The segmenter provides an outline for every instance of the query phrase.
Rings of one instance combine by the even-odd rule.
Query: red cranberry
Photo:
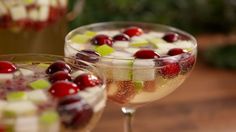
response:
[[[176,33],[166,33],[163,37],[163,39],[167,42],[171,42],[169,43],[176,42],[178,39],[179,41],[179,35]]]
[[[79,89],[79,87],[74,83],[66,81],[58,81],[54,83],[49,90],[49,92],[53,97],[60,98],[65,96],[72,95],[78,93]]]
[[[119,35],[115,35],[113,38],[113,41],[129,41],[129,39],[130,39],[128,35],[124,34],[117,34]]]
[[[123,33],[128,35],[129,37],[138,36],[139,36],[143,34],[143,30],[141,28],[137,27],[130,27],[126,29]]]
[[[148,49],[142,49],[138,51],[134,54],[135,59],[136,58],[141,59],[150,59],[159,58],[160,57],[155,51]]]
[[[86,101],[82,99],[79,95],[71,95],[73,96],[68,96],[59,101],[57,108],[58,111],[62,121],[63,125],[65,125],[66,128],[75,129],[77,129],[83,127],[88,124],[93,115],[93,111],[91,106],[90,105],[86,103]]]
[[[182,73],[186,73],[191,70],[194,65],[196,61],[195,56],[194,56],[189,53],[184,53],[186,54],[183,54],[182,58],[181,58],[179,63],[181,67]]]
[[[161,68],[159,72],[164,78],[170,78],[174,77],[178,75],[180,71],[180,67],[177,61],[178,60],[164,59],[163,60],[159,60],[158,62],[158,66],[162,67]]]
[[[92,37],[91,43],[95,45],[101,45],[106,44],[110,46],[112,46],[113,42],[111,38],[110,37],[106,35],[100,34],[101,35],[96,35],[93,39]]]
[[[56,82],[57,81],[71,81],[72,79],[71,80],[71,75],[67,72],[63,71],[59,71],[54,73],[49,77],[49,81],[52,83]]]
[[[96,52],[92,50],[83,50],[79,52],[76,54],[76,59],[79,59],[85,61],[94,63],[98,61],[99,60],[99,56],[101,56]]]
[[[63,61],[57,61],[55,62],[48,67],[46,71],[47,74],[52,74],[59,71],[64,71],[70,73],[72,71],[69,65],[67,64]]]
[[[75,78],[74,83],[75,83],[79,86],[81,90],[85,89],[89,87],[93,87],[97,85],[101,84],[101,80],[97,77],[95,75],[89,74],[83,73],[85,74],[82,74]]]
[[[11,73],[15,71],[16,71],[17,68],[16,67],[14,64],[8,61],[0,61],[0,73]]]
[[[180,54],[187,52],[186,51],[180,48],[172,48],[174,49],[170,49],[167,54],[171,56],[177,55]]]

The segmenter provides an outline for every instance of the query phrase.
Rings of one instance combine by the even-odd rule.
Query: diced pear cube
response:
[[[38,89],[45,89],[50,87],[51,86],[50,82],[44,79],[40,79],[38,80],[37,80],[33,82],[29,83],[29,86],[33,89],[37,90]]]
[[[39,13],[37,9],[32,9],[28,11],[28,18],[32,20],[32,21],[36,21],[39,20]]]
[[[31,70],[20,68],[19,70],[22,75],[25,76],[33,76],[34,74],[35,73]]]
[[[111,62],[113,63],[113,68],[112,73],[113,71],[112,75],[113,73],[113,79],[117,81],[128,81],[132,79],[132,68],[133,60],[123,60],[115,59]]]
[[[4,107],[3,112],[3,116],[6,117],[13,117],[17,116],[30,115],[35,114],[37,110],[37,108],[32,102],[28,101],[13,101],[15,102],[10,102]]]
[[[18,6],[14,6],[10,8],[10,13],[13,20],[16,21],[24,19],[27,17],[27,12],[24,6],[22,5],[16,5]]]
[[[132,37],[131,40],[130,46],[135,47],[144,47],[149,45],[149,42],[145,39],[138,37]]]
[[[113,43],[113,47],[116,49],[124,49],[129,47],[129,42],[125,41],[117,41]]]
[[[17,92],[12,92],[8,94],[7,95],[7,101],[16,101],[27,100],[27,96],[25,92],[19,92],[21,91]]]
[[[48,19],[49,15],[49,6],[41,6],[39,9],[39,21],[46,21]]]
[[[7,14],[7,9],[6,8],[0,0],[0,17]]]
[[[35,116],[29,116],[24,117],[20,117],[16,118],[15,127],[15,132],[37,132],[39,130],[38,123],[38,118]]]
[[[132,77],[133,75],[133,81],[147,81],[154,80],[155,78],[155,62],[153,60],[139,59],[135,59],[133,63],[133,72]]]
[[[13,74],[9,73],[1,73],[0,76],[0,82],[3,82],[7,80],[13,79]]]
[[[189,41],[178,41],[173,44],[175,44],[177,48],[187,49],[187,50],[195,48],[194,47],[194,46],[193,42]]]
[[[83,34],[89,37],[93,37],[97,35],[97,33],[93,31],[87,31]]]
[[[37,4],[43,6],[41,5],[45,6],[49,6],[51,0],[37,0]]]
[[[127,48],[123,50],[126,51],[128,53],[132,54],[133,55],[139,50],[141,49],[139,48]]]
[[[69,44],[65,44],[64,53],[66,57],[72,57],[76,55],[80,49],[82,49],[82,47],[81,47],[82,45],[79,45],[75,43],[71,43]]]
[[[57,112],[55,111],[45,111],[47,112],[43,112],[42,115],[41,115],[39,120],[41,121],[39,122],[45,124],[49,125],[53,124],[59,121],[59,116]]]
[[[34,91],[27,92],[27,94],[28,100],[32,101],[36,103],[48,102],[47,101],[49,100],[47,94],[42,90],[32,90]]]
[[[124,59],[132,59],[135,57],[132,57],[132,54],[120,51],[116,51],[112,53],[111,52],[110,56],[115,58]]]
[[[99,47],[95,48],[96,52],[97,52],[102,56],[106,56],[114,52],[115,50],[111,47],[106,44],[102,44],[104,45],[98,46]]]
[[[81,34],[77,34],[71,38],[71,41],[77,44],[85,44],[89,41],[91,37],[90,37],[86,35]]]

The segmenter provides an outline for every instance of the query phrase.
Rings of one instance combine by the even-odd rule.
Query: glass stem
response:
[[[124,132],[132,132],[132,122],[134,114],[136,110],[137,109],[125,107],[121,107],[123,108],[121,109],[123,114],[124,114],[125,119],[124,124]]]

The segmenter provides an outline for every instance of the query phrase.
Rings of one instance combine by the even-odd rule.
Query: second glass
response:
[[[112,101],[120,105],[122,111],[126,118],[124,132],[132,132],[131,122],[133,115],[138,107],[166,96],[172,92],[183,83],[192,69],[196,61],[197,45],[195,38],[186,32],[167,26],[147,23],[127,22],[109,22],[107,23],[99,23],[80,27],[70,32],[66,37],[65,52],[65,56],[84,60],[95,64],[105,75],[107,79],[107,84],[108,98]]]

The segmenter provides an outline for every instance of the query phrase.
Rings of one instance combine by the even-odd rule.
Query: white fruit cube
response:
[[[11,116],[9,117],[15,116],[26,115],[30,115],[35,114],[35,113],[37,109],[37,108],[32,102],[28,101],[13,101],[15,102],[10,102],[4,107],[3,112],[4,116]]]
[[[24,117],[20,117],[16,118],[15,125],[15,132],[37,132],[39,128],[38,127],[38,118],[35,116],[31,116],[27,117],[28,116]]]
[[[48,19],[49,15],[49,6],[41,6],[39,9],[39,20],[42,21],[46,21]]]
[[[26,76],[33,76],[34,74],[35,73],[31,70],[20,68],[19,70],[21,74],[21,75]]]
[[[102,58],[101,58],[97,64],[99,69],[104,75],[107,79],[112,79],[112,69],[113,71],[112,63],[112,59],[110,58],[106,58],[108,57],[104,58],[106,57]]]
[[[177,48],[188,49],[193,49],[194,45],[193,42],[189,41],[178,41],[173,44],[175,44]]]
[[[49,100],[47,94],[42,90],[34,90],[27,93],[28,100],[32,101],[37,103],[46,102]]]
[[[3,82],[10,79],[13,79],[13,74],[9,73],[4,73],[0,74],[0,82]]]
[[[129,53],[133,55],[139,50],[141,49],[139,48],[127,48],[126,47],[125,52]]]
[[[116,49],[124,49],[129,47],[129,42],[125,41],[117,41],[113,43],[113,47]]]
[[[0,17],[7,14],[7,9],[6,8],[0,0]]]
[[[67,5],[67,0],[59,0],[59,2],[62,7],[66,7]]]
[[[37,21],[39,18],[39,13],[37,9],[32,9],[28,11],[28,18],[32,20],[33,21]]]
[[[132,68],[133,60],[123,60],[115,59],[112,61],[113,67],[112,65],[113,69],[112,72],[113,78],[114,80],[119,81],[127,81],[132,79]]]
[[[37,0],[37,4],[40,5],[49,6],[51,0]]]
[[[116,51],[110,54],[110,56],[114,58],[125,59],[132,59],[135,57],[132,57],[132,54],[124,52],[118,51]]]
[[[147,81],[154,80],[155,78],[155,62],[153,60],[139,59],[135,59],[133,65],[133,72],[132,77],[134,78],[131,78],[135,81]]]
[[[16,21],[24,19],[27,17],[27,12],[24,6],[20,5],[16,6],[12,6],[10,9],[10,13],[13,20]]]

